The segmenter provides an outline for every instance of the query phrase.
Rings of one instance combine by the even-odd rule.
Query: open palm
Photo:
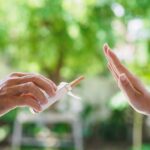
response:
[[[106,57],[108,61],[108,67],[116,81],[119,87],[125,94],[128,97],[129,103],[135,110],[141,113],[146,114],[150,114],[150,94],[138,78],[134,75],[124,66],[113,52],[109,47],[107,44],[105,44],[103,49]]]

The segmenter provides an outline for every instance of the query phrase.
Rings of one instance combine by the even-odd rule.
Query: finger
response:
[[[21,77],[29,75],[38,76],[39,76],[45,80],[50,84],[53,84],[54,88],[57,89],[57,87],[55,83],[51,80],[39,74],[30,73],[16,72],[14,74],[13,72],[11,76],[16,76]]]
[[[29,96],[35,99],[41,104],[46,104],[48,101],[46,97],[42,91],[33,83],[32,82],[28,82],[28,83],[21,84],[13,86],[7,89],[7,93],[10,95],[18,96],[23,95],[31,95]]]
[[[14,72],[9,75],[11,77],[21,77],[27,75],[27,73],[18,72]]]
[[[107,64],[107,66],[108,68],[114,77],[117,82],[118,82],[118,76],[116,72],[110,62]],[[109,61],[108,56],[108,44],[104,44],[103,48],[104,52],[105,55],[108,61]]]
[[[106,59],[109,61],[108,50],[108,44],[104,44],[103,49]]]
[[[130,78],[134,77],[132,76],[134,75],[130,72],[128,70],[120,61],[114,52],[109,49],[111,48],[108,48],[107,51],[108,57],[111,64],[118,75],[124,73]]]
[[[120,61],[117,57],[111,50],[108,45],[109,44],[105,44],[104,47],[104,52],[109,62],[113,67],[113,69],[115,69],[117,74],[119,75],[120,74],[124,71],[127,71],[125,70],[124,70],[124,66],[122,65]]]
[[[112,74],[118,84],[118,77],[116,73],[114,71],[110,64],[106,65],[108,66],[108,68]]]
[[[55,90],[56,92],[54,85],[55,84],[50,83],[50,84],[45,80],[39,76],[37,75],[25,75],[27,76],[23,76],[18,78],[18,77],[10,79],[9,83],[8,81],[9,86],[15,85],[17,84],[21,84],[29,82],[33,82],[35,84],[40,88],[46,92],[49,96],[51,96],[55,95]]]
[[[114,71],[117,75],[118,76],[123,73],[125,73],[128,78],[136,90],[140,92],[141,93],[143,93],[141,92],[145,90],[145,89],[143,85],[138,78],[134,75],[122,64],[121,63],[120,61],[115,54],[111,51],[109,47],[107,47],[107,52],[108,58],[112,68],[113,68]]]
[[[105,56],[107,56],[107,52],[108,46],[107,44],[104,44],[103,49]]]
[[[16,72],[9,75],[12,77],[21,77],[29,75],[35,75],[36,76],[37,75],[41,77],[42,78],[44,78],[42,79],[46,81],[50,84],[53,84],[55,91],[57,88],[57,87],[55,83],[49,79],[39,74],[28,73]]]
[[[109,49],[108,50],[108,55],[110,62],[113,66],[113,68],[114,66],[118,75],[122,73],[122,72],[127,73],[128,73],[128,70],[126,69],[125,68],[121,63],[120,61],[114,53]]]
[[[112,73],[118,84],[118,81],[120,77],[116,74],[116,72],[113,70],[113,67],[111,66],[111,64],[108,64],[110,69],[110,70]],[[134,84],[132,84],[132,82],[129,80],[129,78],[128,79],[130,83],[131,83],[135,91],[141,95],[143,94],[142,90],[137,89],[137,87],[134,86]],[[142,89],[141,87],[140,89]],[[137,81],[137,82],[139,82]],[[138,84],[138,83],[137,83]]]
[[[108,45],[109,44],[104,44],[103,50],[104,48],[104,53],[108,61],[111,66],[112,70],[116,73],[114,74],[117,74],[118,77],[121,72],[118,71],[116,67],[113,63],[112,59],[109,53],[110,49]],[[119,63],[121,64],[119,60],[118,58]],[[115,54],[114,53],[114,55],[115,55]],[[117,57],[116,56],[116,58],[117,58]]]
[[[127,97],[129,101],[128,101],[131,106],[136,110],[142,110],[141,107],[141,97],[143,100],[143,94],[142,96],[137,92],[136,91],[133,87],[131,83],[129,81],[126,75],[125,74],[121,74],[119,80],[120,87],[121,89]]]
[[[42,111],[42,108],[38,102],[38,100],[37,102],[34,98],[27,96],[23,95],[25,96],[17,96],[13,97],[15,100],[17,108],[18,106],[21,107],[27,106],[32,108],[34,110],[38,112]]]
[[[108,44],[106,44],[108,43],[104,44],[103,48],[104,52],[105,55],[109,63],[108,62],[108,65],[107,66],[110,71],[114,77],[118,84],[118,78],[119,78],[115,70],[114,69],[114,68],[110,62],[109,62],[108,55]]]
[[[121,74],[119,78],[119,85],[120,87],[128,97],[130,100],[137,98],[140,96],[141,96],[141,94],[135,90],[135,89],[125,74]]]

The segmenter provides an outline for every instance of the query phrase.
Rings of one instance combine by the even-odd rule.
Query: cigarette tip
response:
[[[83,76],[79,76],[79,77],[70,83],[71,87],[74,87],[78,84],[83,80],[86,78]]]

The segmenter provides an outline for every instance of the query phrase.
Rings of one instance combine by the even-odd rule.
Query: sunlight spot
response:
[[[124,16],[125,12],[125,11],[122,5],[121,5],[117,3],[113,3],[112,5],[112,9],[114,13],[117,17],[121,17]]]

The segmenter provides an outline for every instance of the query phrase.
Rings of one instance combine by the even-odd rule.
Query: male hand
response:
[[[51,96],[55,95],[56,87],[55,83],[41,75],[34,74],[28,73],[13,73],[10,75],[4,80],[0,82],[0,115],[2,115],[7,112],[17,107],[27,106],[32,108],[33,109],[37,112],[40,112],[41,110],[41,105],[47,103],[47,99],[44,94],[43,91],[44,91],[50,96]]]

